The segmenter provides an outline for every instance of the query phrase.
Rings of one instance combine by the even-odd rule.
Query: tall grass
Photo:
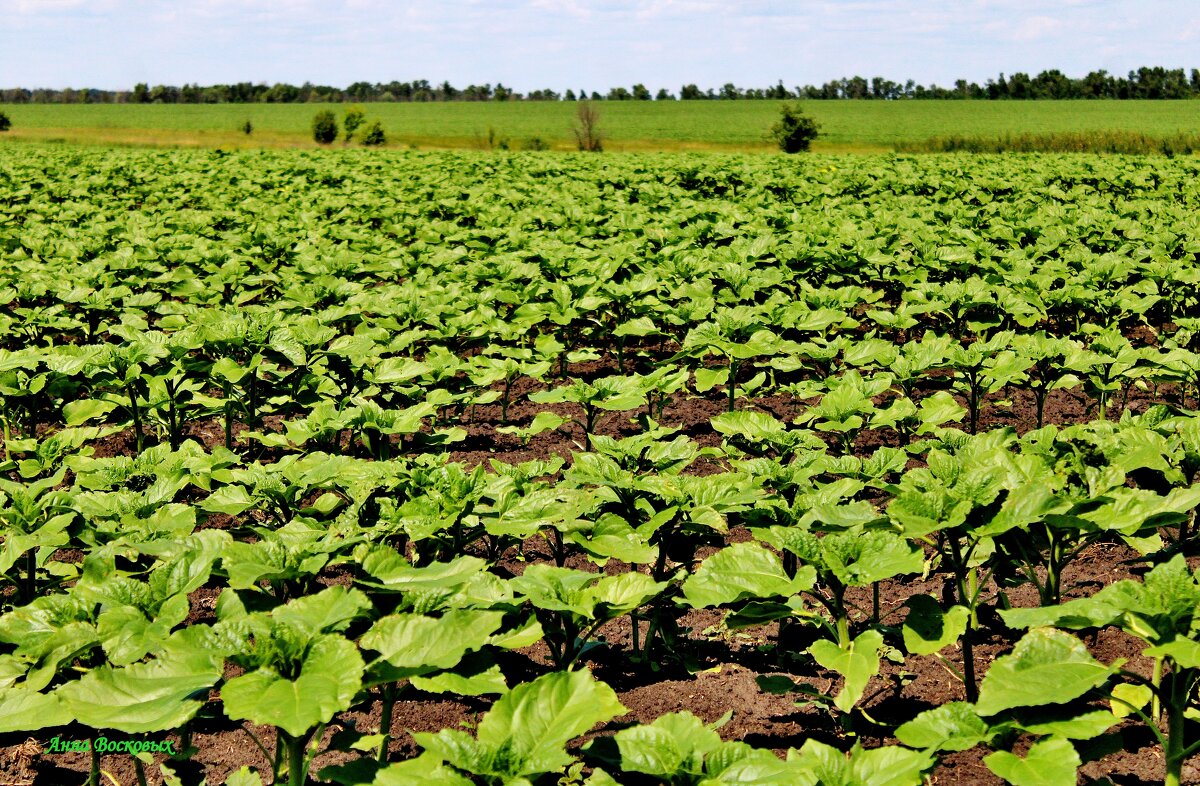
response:
[[[1139,154],[1188,155],[1200,150],[1200,133],[1178,133],[1167,135],[1158,135],[1126,130],[1095,130],[1093,131],[1069,132],[1002,134],[994,136],[972,136],[954,135],[933,137],[922,141],[897,143],[896,149],[901,152],[959,152],[982,153],[1033,152]]]

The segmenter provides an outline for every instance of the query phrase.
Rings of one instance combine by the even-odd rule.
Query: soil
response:
[[[629,713],[588,736],[604,733],[636,721],[649,722],[664,713],[687,710],[710,723],[729,715],[719,732],[723,738],[743,741],[781,753],[814,738],[846,748],[857,742],[867,747],[897,742],[890,734],[896,725],[927,709],[965,698],[962,685],[938,657],[906,657],[901,664],[885,660],[883,672],[868,688],[863,708],[875,724],[862,720],[851,730],[827,711],[797,702],[799,695],[775,695],[759,689],[757,677],[783,674],[831,694],[840,681],[801,654],[808,642],[781,633],[775,624],[736,632],[723,628],[721,611],[691,611],[678,619],[685,633],[679,662],[635,663],[629,657],[633,625],[627,616],[603,626],[597,639],[604,645],[588,653],[583,662],[616,691]],[[469,435],[450,452],[450,458],[473,466],[493,459],[511,463],[557,456],[566,461],[583,443],[582,429],[573,423],[523,441],[516,435],[498,433],[500,405],[476,406],[463,426]],[[197,720],[193,742],[197,753],[178,767],[185,784],[219,783],[243,765],[267,769],[268,761],[251,737],[252,731],[272,753],[272,742],[261,730],[216,716]],[[49,754],[45,735],[0,735],[0,786],[68,786],[84,783],[90,759],[83,753]],[[429,695],[408,687],[396,706],[389,755],[395,761],[420,752],[412,733],[474,724],[491,703],[487,700]],[[1162,782],[1162,752],[1149,735],[1131,722],[1118,727],[1123,749],[1082,767],[1081,783],[1107,781],[1122,786]],[[1117,542],[1093,544],[1068,567],[1063,583],[1070,598],[1135,574],[1135,553]],[[675,393],[659,419],[707,447],[722,444],[708,423],[727,406],[719,388],[705,398]],[[1034,427],[1034,402],[1028,393],[1008,390],[989,396],[981,412],[979,430],[1010,427],[1021,433]],[[942,756],[931,784],[1002,784],[982,763],[988,751],[982,747]],[[942,576],[922,580],[882,582],[880,593],[881,623],[895,627],[903,621],[905,601],[916,592],[942,596]],[[975,642],[976,674],[984,675],[991,661],[1008,651],[1019,636],[985,608]],[[1100,661],[1126,660],[1129,668],[1148,670],[1135,640],[1118,632],[1104,630],[1087,641]],[[519,379],[513,388],[507,421],[525,427],[537,412],[549,409],[567,417],[582,417],[575,405],[539,405],[528,402],[525,396],[543,385]],[[1044,422],[1065,425],[1092,419],[1087,398],[1077,391],[1054,391],[1047,402]],[[508,655],[500,662],[511,684],[549,672],[548,650],[541,644]],[[805,409],[804,401],[777,395],[739,400],[739,407],[756,407],[788,422]],[[380,720],[379,702],[368,702],[357,710],[341,714],[323,741],[343,727],[374,728]],[[1115,403],[1110,417],[1116,419],[1122,404],[1133,413],[1175,397],[1173,390],[1160,389],[1155,396],[1135,390]],[[132,757],[108,754],[100,765],[119,786],[137,783]],[[634,412],[613,412],[600,418],[596,433],[619,437],[634,433]],[[95,456],[129,455],[134,436],[127,430],[95,443]],[[223,422],[204,421],[191,424],[187,434],[209,446],[224,444]],[[208,586],[193,594],[191,622],[211,620],[217,590]],[[856,453],[868,454],[880,445],[898,445],[895,433],[866,431],[857,438]],[[611,360],[570,369],[573,375],[587,377],[613,370]],[[1036,605],[1037,597],[1029,586],[1007,592],[1014,605]],[[722,471],[721,462],[702,459],[687,470],[698,475]],[[518,575],[527,564],[509,553],[497,569]],[[345,753],[319,755],[312,770],[347,760]],[[90,730],[80,727],[62,731],[63,738],[87,739]],[[230,527],[235,523],[227,516],[212,516],[204,526]],[[248,445],[247,458],[269,460],[273,453]],[[146,767],[147,784],[163,783],[156,766]],[[852,592],[852,602],[869,610],[869,595]],[[1185,783],[1200,783],[1200,769],[1185,769]],[[532,560],[539,552],[537,542],[529,542],[524,557]],[[728,542],[748,539],[747,531],[734,528]],[[629,566],[613,561],[605,572],[625,571]],[[596,569],[579,558],[570,566]],[[948,659],[957,666],[961,655],[951,652]],[[342,572],[329,580],[346,581]]]

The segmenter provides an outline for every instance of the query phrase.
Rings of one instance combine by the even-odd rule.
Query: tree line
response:
[[[1034,75],[1018,72],[980,83],[959,79],[952,86],[922,85],[910,80],[902,83],[879,77],[869,79],[859,76],[832,80],[820,85],[785,86],[782,81],[767,88],[741,88],[729,82],[717,89],[703,89],[689,82],[675,93],[663,87],[654,93],[641,82],[630,87],[614,87],[605,91],[536,89],[523,94],[500,83],[455,87],[447,81],[435,85],[426,80],[379,82],[356,82],[344,88],[306,83],[298,86],[284,83],[269,85],[246,82],[211,85],[186,84],[182,86],[137,84],[130,91],[89,89],[37,89],[15,88],[0,90],[0,103],[160,103],[167,104],[493,101],[660,100],[893,100],[922,99],[965,100],[1102,99],[1183,99],[1200,97],[1200,69],[1142,67],[1120,77],[1101,69],[1075,79],[1054,68]]]

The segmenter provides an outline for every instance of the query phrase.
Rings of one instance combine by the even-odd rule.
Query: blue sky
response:
[[[1075,77],[1099,67],[1120,75],[1137,66],[1200,67],[1200,3],[1195,0],[845,0],[747,0],[741,3],[698,0],[183,0],[0,0],[0,86],[130,88],[134,83],[313,82],[343,86],[354,81],[447,80],[456,85],[499,81],[522,92],[538,88],[600,90],[639,82],[676,91],[685,81],[716,88],[729,81],[741,86],[817,83],[856,74],[947,85],[960,76],[980,82],[997,74],[1058,68]]]

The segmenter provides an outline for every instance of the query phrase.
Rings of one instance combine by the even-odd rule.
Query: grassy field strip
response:
[[[818,148],[831,152],[876,152],[951,134],[966,137],[993,137],[1005,135],[1135,131],[1161,137],[1200,129],[1200,101],[1047,101],[1025,102],[944,101],[807,101],[802,106],[823,126]],[[227,104],[223,105],[7,105],[0,108],[13,119],[11,137],[103,142],[112,144],[283,147],[309,143],[309,127],[317,104]],[[484,147],[489,134],[518,150],[536,138],[556,150],[573,148],[571,129],[576,105],[568,102],[367,104],[368,117],[381,119],[393,147],[417,146],[423,149]],[[771,149],[765,134],[778,115],[779,101],[742,101],[734,102],[601,102],[601,126],[609,150],[700,150],[747,151]],[[255,129],[249,140],[237,129],[248,120]]]

